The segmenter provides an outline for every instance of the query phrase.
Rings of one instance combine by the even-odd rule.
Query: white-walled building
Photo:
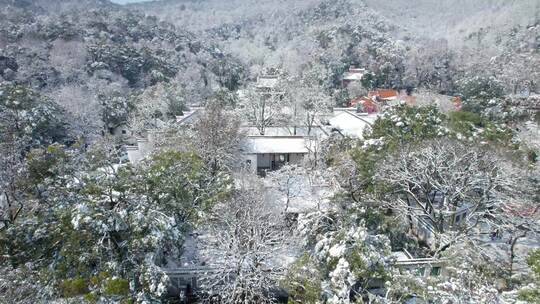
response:
[[[420,277],[424,277],[445,275],[446,273],[445,267],[446,263],[446,259],[440,259],[432,258],[428,257],[422,258],[415,257],[405,249],[402,251],[397,251],[392,254],[395,259],[395,265],[399,268],[413,273]]]
[[[241,132],[246,136],[243,142],[240,150],[242,154],[242,166],[252,172],[263,176],[265,171],[277,170],[286,163],[295,164],[300,164],[310,152],[316,149],[315,145],[328,136],[328,134],[321,126],[315,126],[310,129],[306,127],[282,126],[267,127],[265,130],[265,135],[261,135],[256,127],[248,126],[241,127]]]
[[[246,169],[253,173],[257,173],[263,176],[265,171],[273,171],[288,163],[293,164],[298,164],[302,162],[309,152],[305,136],[248,136],[244,141],[241,148],[243,155],[244,165]]]
[[[256,88],[264,90],[270,90],[276,88],[279,82],[279,76],[277,75],[262,75],[257,78],[256,87]]]
[[[367,72],[366,69],[351,67],[350,67],[348,71],[344,73],[342,80],[342,87],[345,88],[350,84],[356,82],[360,82],[363,78]]]
[[[145,138],[141,137],[136,139],[136,145],[130,146],[125,146],[128,158],[131,163],[137,163],[147,156],[153,151],[155,143],[155,136],[156,132],[149,132]]]
[[[265,128],[265,135],[261,135],[258,129],[253,126],[243,126],[240,130],[246,137],[240,148],[241,154],[239,167],[247,167],[251,172],[261,174],[262,171],[276,170],[285,163],[301,163],[310,150],[315,151],[320,143],[333,131],[338,131],[344,135],[361,138],[365,129],[370,127],[377,118],[377,114],[370,114],[356,113],[350,108],[335,108],[333,113],[323,118],[328,126],[314,126],[310,128],[303,126],[274,126]],[[126,151],[130,162],[136,163],[151,153],[155,144],[155,138],[159,131],[148,131],[146,137],[137,138],[136,145],[126,146]],[[187,112],[182,116],[177,118],[177,124],[191,124],[197,119],[200,108]]]
[[[126,145],[125,147],[129,161],[132,163],[137,163],[141,160],[147,156],[154,150],[155,146],[155,141],[156,135],[160,133],[159,129],[154,130],[149,130],[145,132],[146,136],[136,138],[135,145]],[[189,125],[194,123],[198,117],[203,107],[192,107],[190,110],[186,111],[180,116],[176,116],[176,125]],[[166,123],[163,123],[159,126],[163,127]]]

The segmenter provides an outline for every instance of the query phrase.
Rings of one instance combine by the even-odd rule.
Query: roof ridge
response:
[[[361,120],[366,123],[370,126],[372,126],[372,123],[363,118],[355,113],[350,112],[349,110],[347,110],[343,111],[343,112],[347,113],[360,120]]]

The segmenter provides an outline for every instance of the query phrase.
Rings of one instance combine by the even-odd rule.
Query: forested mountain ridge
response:
[[[221,40],[227,50],[241,59],[245,65],[249,66],[254,74],[263,69],[264,65],[277,67],[294,72],[300,70],[300,66],[321,65],[327,70],[326,75],[319,75],[320,80],[333,88],[338,87],[340,75],[351,65],[363,66],[379,71],[381,66],[387,61],[393,63],[390,58],[384,57],[384,53],[398,54],[400,46],[389,34],[392,24],[364,6],[348,1],[300,1],[285,5],[278,1],[267,1],[251,5],[229,2],[225,3],[211,2],[181,2],[169,1],[160,5],[145,3],[140,5],[164,19],[177,24],[188,22],[202,34]],[[397,79],[395,85],[401,85]]]
[[[107,1],[35,1],[19,2],[6,1],[1,11],[0,50],[0,76],[5,80],[29,87],[64,107],[73,116],[71,120],[75,124],[83,118],[85,126],[74,126],[82,132],[95,134],[126,120],[131,103],[130,96],[136,97],[146,89],[159,84],[177,83],[176,91],[185,90],[190,92],[190,100],[175,100],[177,110],[187,102],[197,104],[210,94],[213,87],[221,85],[234,89],[241,82],[242,68],[235,59],[223,53],[215,43],[202,40],[186,30],[178,30],[173,25],[160,22],[154,17],[148,17],[141,13],[128,11]],[[113,114],[121,121],[106,121],[105,114],[116,108],[120,113]],[[77,113],[79,107],[85,107],[86,113]],[[112,98],[120,94],[121,98]]]
[[[19,10],[24,9],[30,12],[41,14],[49,13],[50,14],[55,14],[72,9],[95,8],[99,6],[104,7],[117,7],[114,4],[106,0],[92,0],[70,1],[60,1],[52,0],[54,1],[34,0],[3,0],[0,2],[5,8],[13,10],[10,12],[14,13],[14,10]]]
[[[195,31],[222,39],[230,52],[238,56],[246,64],[252,66],[249,61],[260,62],[265,56],[276,65],[284,65],[279,58],[280,51],[297,57],[293,62],[323,62],[331,75],[338,75],[351,64],[368,68],[372,71],[383,74],[385,68],[400,78],[385,84],[396,87],[426,87],[451,94],[458,94],[456,82],[464,78],[475,76],[494,76],[502,81],[509,92],[536,91],[539,77],[536,67],[539,59],[538,30],[539,7],[534,1],[446,1],[442,2],[425,0],[411,5],[407,2],[350,0],[346,1],[295,1],[294,4],[271,0],[247,6],[236,2],[203,1],[199,2],[177,1],[150,2],[136,5],[165,20],[185,26],[191,26]],[[363,40],[353,35],[355,28],[372,33]],[[385,57],[375,61],[369,55],[380,53]],[[333,62],[323,59],[330,51],[334,58]],[[297,69],[291,64],[290,69]]]
[[[476,1],[454,0],[447,1],[419,0],[413,5],[405,1],[380,1],[366,0],[365,3],[371,8],[383,13],[400,25],[420,35],[436,39],[445,38],[453,44],[459,43],[460,39],[481,28],[488,30],[493,29],[493,35],[515,26],[531,26],[537,21],[539,4],[534,1],[518,1],[482,0]]]

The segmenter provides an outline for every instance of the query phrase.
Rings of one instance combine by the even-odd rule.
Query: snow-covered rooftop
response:
[[[364,74],[365,73],[353,72],[346,72],[343,78],[345,80],[361,80],[363,78]]]
[[[392,252],[392,256],[395,257],[396,261],[400,262],[403,261],[407,261],[412,259],[412,256],[406,251],[395,251],[397,252]]]
[[[355,68],[350,67],[348,72],[345,73],[343,77],[344,80],[352,80],[350,81],[361,80],[367,71],[365,69]]]
[[[334,110],[334,115],[328,119],[329,122],[332,127],[341,131],[344,135],[362,138],[365,129],[370,127],[374,123],[378,116],[378,114],[364,114],[354,113],[348,110]]]
[[[308,128],[304,126],[297,126],[296,128],[292,126],[274,126],[270,127],[265,127],[265,136],[308,136]],[[258,128],[254,126],[244,126],[240,129],[245,135],[250,136],[256,136],[260,135]],[[327,135],[325,130],[318,126],[313,126],[309,134],[311,136],[323,136]]]
[[[183,112],[183,115],[176,116],[176,121],[178,124],[193,123],[194,121],[194,119],[199,111],[203,110],[205,108],[199,107],[192,107],[190,110],[186,111]]]
[[[278,77],[276,76],[261,76],[257,79],[257,83],[256,86],[262,88],[273,88],[277,86],[278,82]]]
[[[244,152],[248,154],[267,154],[272,153],[276,154],[295,153],[299,153],[303,154],[308,153],[304,137],[300,136],[249,136],[244,142]]]

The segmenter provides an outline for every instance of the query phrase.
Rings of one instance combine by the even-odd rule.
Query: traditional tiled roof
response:
[[[343,78],[343,80],[356,81],[361,80],[365,74],[367,70],[363,69],[350,67],[348,72],[344,73]]]
[[[260,88],[273,88],[277,86],[279,80],[278,76],[274,75],[265,75],[267,76],[262,76],[258,77],[257,81],[256,86]]]
[[[306,144],[305,137],[301,136],[248,136],[244,142],[243,149],[246,154],[280,154],[297,153],[302,154],[309,153]]]
[[[373,90],[368,93],[368,97],[376,97],[385,100],[395,99],[399,96],[399,92],[397,90],[387,89],[379,89],[377,90]]]
[[[354,113],[348,109],[334,109],[333,117],[329,118],[329,122],[332,128],[339,130],[342,134],[355,137],[362,138],[365,129],[371,127],[371,126],[377,118],[377,114],[358,114]]]

